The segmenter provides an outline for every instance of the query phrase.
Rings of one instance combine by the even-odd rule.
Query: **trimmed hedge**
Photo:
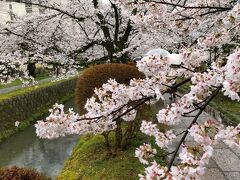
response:
[[[84,107],[88,98],[92,97],[95,88],[99,88],[111,78],[122,84],[129,84],[131,79],[136,78],[144,78],[144,74],[138,71],[138,70],[135,65],[131,65],[115,63],[110,63],[112,64],[106,64],[96,65],[89,68],[85,70],[78,80],[77,82],[75,96],[75,102],[80,114],[83,114],[87,112],[84,108]]]
[[[5,168],[0,169],[0,179],[3,180],[50,180],[50,178],[46,177],[44,174],[40,173],[33,169],[23,168],[21,168],[14,166],[15,167]]]
[[[0,141],[12,134],[18,130],[23,128],[30,124],[30,122],[34,121],[42,115],[47,112],[48,109],[59,100],[68,99],[74,95],[74,91],[76,82],[76,79],[72,79],[54,83],[47,83],[47,85],[44,85],[37,88],[31,88],[24,90],[19,91],[21,92],[16,92],[16,95],[12,95],[7,98],[0,100]],[[20,122],[20,126],[16,129],[15,125],[16,120]]]

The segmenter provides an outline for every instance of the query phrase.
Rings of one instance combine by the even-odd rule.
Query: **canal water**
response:
[[[34,168],[39,171],[45,174],[54,179],[58,174],[61,170],[63,168],[64,162],[70,155],[74,146],[79,138],[78,135],[64,137],[52,140],[39,139],[36,135],[34,125],[30,126],[23,131],[16,134],[0,144],[0,167],[7,166],[14,166]],[[65,107],[73,107],[74,105],[73,100],[71,100],[65,104]]]

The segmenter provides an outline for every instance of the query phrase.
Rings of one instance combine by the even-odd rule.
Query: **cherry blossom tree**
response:
[[[219,122],[207,119],[202,123],[198,121],[199,117],[212,100],[221,92],[232,100],[240,101],[240,52],[238,35],[240,24],[240,5],[238,1],[215,0],[200,0],[196,1],[180,0],[176,1],[168,0],[135,0],[131,1],[117,0],[110,3],[122,8],[121,11],[130,16],[131,21],[138,25],[143,34],[147,37],[147,32],[157,34],[162,46],[180,54],[176,61],[172,56],[161,57],[161,55],[147,56],[137,63],[138,70],[145,74],[146,78],[142,79],[133,79],[129,85],[120,84],[112,78],[100,88],[95,90],[95,95],[87,101],[85,106],[87,113],[81,116],[70,109],[68,113],[64,113],[64,106],[56,104],[50,111],[50,115],[44,120],[36,122],[36,132],[39,137],[51,139],[71,134],[101,134],[118,130],[118,123],[123,120],[127,123],[134,122],[138,108],[144,104],[154,104],[162,100],[166,100],[166,94],[175,94],[177,99],[159,111],[156,115],[156,120],[148,121],[143,119],[140,128],[141,132],[155,139],[155,144],[160,148],[167,150],[170,143],[180,135],[180,140],[175,150],[167,155],[171,156],[167,166],[162,166],[154,159],[158,154],[157,150],[148,141],[136,149],[136,157],[146,166],[143,174],[139,175],[140,179],[201,179],[208,162],[213,153],[213,145],[221,141],[232,147],[240,148],[240,125],[226,127]],[[158,125],[165,124],[170,127],[183,121],[182,117],[193,118],[187,129],[180,133],[176,133],[173,129],[161,132]],[[190,91],[184,94],[178,94],[179,87],[190,82]],[[189,146],[183,142],[189,133],[196,142],[196,146]],[[229,54],[224,53],[224,47],[233,44],[233,48],[229,48]],[[173,163],[178,156],[179,162]],[[135,38],[134,43],[139,43]],[[134,8],[135,13],[131,13]],[[224,63],[222,58],[226,59]]]
[[[76,74],[76,69],[84,63],[100,63],[108,61],[111,62],[120,62],[124,63],[130,59],[131,55],[141,44],[144,40],[145,36],[139,36],[138,25],[133,23],[129,17],[129,13],[125,13],[115,2],[103,3],[99,0],[87,1],[69,0],[65,4],[43,1],[40,3],[37,1],[21,1],[23,3],[45,9],[43,14],[33,13],[22,17],[18,17],[16,20],[0,25],[0,40],[2,45],[0,49],[1,58],[0,63],[1,66],[0,71],[1,82],[8,82],[20,77],[23,77],[27,79],[31,78],[29,72],[30,64],[40,63],[45,67],[53,69],[56,74],[61,78],[61,75],[70,76]],[[136,13],[136,8],[130,11],[132,15]]]

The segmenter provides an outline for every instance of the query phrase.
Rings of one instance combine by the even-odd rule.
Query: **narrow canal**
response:
[[[14,166],[35,168],[39,171],[44,173],[50,177],[54,179],[63,167],[65,161],[70,155],[79,137],[78,135],[63,137],[58,139],[50,140],[39,139],[36,135],[34,125],[30,126],[23,131],[11,137],[2,143],[0,145],[0,167],[7,166]],[[73,107],[74,105],[73,100],[69,100],[65,105],[67,107]]]

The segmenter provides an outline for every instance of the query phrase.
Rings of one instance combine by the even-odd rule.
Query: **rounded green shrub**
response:
[[[135,66],[131,65],[123,64],[112,63],[110,64],[106,64],[96,65],[89,68],[85,70],[78,80],[75,92],[75,102],[80,114],[82,114],[86,112],[84,108],[85,105],[88,98],[92,97],[95,88],[99,88],[111,78],[122,84],[129,84],[131,79],[136,78],[144,78],[144,74],[138,71],[138,70]]]
[[[46,176],[41,173],[40,173],[33,169],[24,168],[20,168],[15,166],[13,167],[1,168],[0,171],[0,179],[3,180],[46,180],[51,179],[46,177]]]

